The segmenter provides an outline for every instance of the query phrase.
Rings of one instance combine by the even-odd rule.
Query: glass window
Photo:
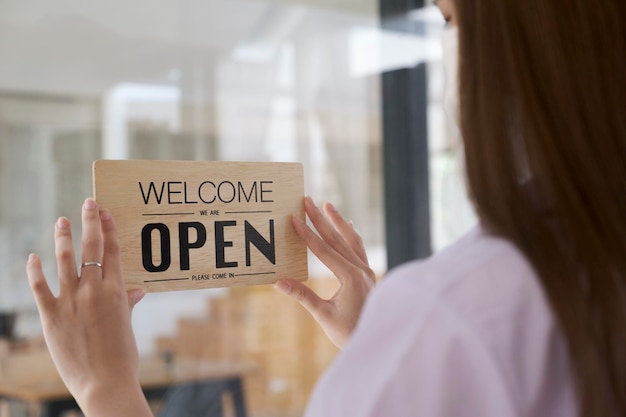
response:
[[[18,311],[17,337],[37,338],[41,330],[23,268],[29,252],[41,254],[50,283],[56,284],[52,226],[59,215],[68,216],[73,223],[75,236],[80,236],[80,204],[91,193],[91,163],[97,159],[145,159],[303,162],[305,169],[305,191],[319,202],[332,201],[362,234],[374,269],[382,275],[386,269],[385,256],[380,73],[429,62],[429,139],[431,146],[431,199],[435,248],[447,244],[472,222],[472,214],[465,201],[458,146],[450,138],[441,103],[443,80],[439,39],[443,21],[432,6],[409,15],[427,29],[419,33],[398,33],[380,30],[376,0],[307,1],[175,0],[112,0],[108,2],[7,0],[0,3],[0,148],[0,311]],[[246,379],[246,394],[252,415],[300,415],[315,381],[336,352],[306,313],[296,303],[268,287],[149,294],[136,309],[133,320],[141,356],[179,360],[244,361],[255,365],[258,372]],[[310,257],[311,285],[328,296],[336,285],[327,269]]]

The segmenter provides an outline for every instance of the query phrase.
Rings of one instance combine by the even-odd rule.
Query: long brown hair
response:
[[[459,20],[461,129],[463,133],[469,189],[480,219],[487,229],[512,241],[528,258],[535,268],[567,341],[582,417],[626,416],[626,0],[456,0]]]

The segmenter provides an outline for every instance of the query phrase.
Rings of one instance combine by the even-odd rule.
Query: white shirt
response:
[[[428,260],[411,262],[393,270],[368,299],[355,332],[343,351],[319,381],[309,404],[306,417],[576,417],[577,411],[565,342],[534,271],[519,250],[505,240],[489,236],[480,229],[475,229],[459,241]]]

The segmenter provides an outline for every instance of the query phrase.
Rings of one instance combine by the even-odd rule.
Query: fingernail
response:
[[[302,218],[298,215],[294,215],[292,216],[295,221],[300,224],[304,224],[304,222]]]
[[[305,199],[305,204],[312,208],[316,208],[315,202],[313,200],[310,196],[307,196]]]
[[[28,263],[31,263],[37,260],[37,255],[33,253],[30,253],[28,259]]]
[[[56,225],[58,229],[67,229],[70,227],[70,223],[68,219],[64,217],[60,217],[57,221]]]
[[[331,211],[333,212],[337,212],[337,210],[332,203],[328,202],[325,204],[327,204],[327,208]]]
[[[84,203],[83,208],[85,210],[92,210],[96,208],[96,201],[91,198],[87,198]]]
[[[290,292],[291,288],[290,283],[286,281],[279,281],[274,284],[275,288],[276,288],[282,292],[286,293],[287,294]]]
[[[111,214],[109,210],[102,210],[100,213],[100,219],[103,221],[107,221],[111,219]]]

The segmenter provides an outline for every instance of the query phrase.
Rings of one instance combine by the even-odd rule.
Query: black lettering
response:
[[[172,182],[167,182],[168,194],[168,203],[171,204],[182,204],[182,201],[172,201],[172,194],[182,194],[182,191],[176,191],[171,189],[172,185],[181,184],[183,183],[179,181],[174,181]]]
[[[218,197],[222,203],[229,203],[233,201],[235,199],[236,195],[236,189],[233,183],[229,181],[224,181],[219,184],[217,192],[218,193]],[[230,185],[230,186],[232,190],[232,196],[229,200],[225,200],[223,197],[222,187],[226,184]]]
[[[225,248],[234,246],[232,241],[225,241],[224,232],[224,228],[227,227],[236,226],[236,221],[215,221],[215,243],[216,265],[217,268],[224,268],[237,267],[239,262],[225,262]]]
[[[180,262],[180,270],[189,270],[190,268],[189,254],[191,248],[201,248],[206,242],[206,230],[202,223],[196,222],[186,222],[182,223],[179,223],[179,240]],[[189,241],[189,229],[192,228],[196,230],[196,239],[193,243]]]
[[[144,204],[148,205],[150,198],[150,196],[153,192],[158,205],[159,204],[161,204],[161,200],[164,192],[165,184],[164,182],[162,183],[161,190],[159,194],[157,194],[156,187],[153,181],[149,183],[147,196],[144,190],[143,186],[141,182],[139,182],[139,187],[141,191],[144,203]]]
[[[202,193],[203,191],[203,187],[208,184],[212,186],[215,191],[216,187],[214,183],[210,181],[205,181],[199,186],[198,193],[199,197],[202,202],[206,204],[210,204],[215,202],[216,198],[214,194],[212,199],[208,201],[204,198]]]
[[[264,185],[267,184],[271,184],[274,182],[272,181],[261,181],[260,184],[260,188],[261,202],[268,202],[270,203],[275,201],[269,199],[267,200],[265,199],[264,194],[265,193],[270,193],[273,191],[270,189],[264,189]]]
[[[239,180],[238,185],[238,194],[239,194],[238,198],[238,202],[241,202],[242,198],[241,200],[242,194],[247,202],[251,202],[250,201],[254,192],[254,199],[255,203],[258,200],[257,195],[257,183],[255,180],[252,184],[249,195],[246,194],[245,189],[242,183]]]
[[[266,258],[273,264],[275,264],[275,250],[274,227],[274,219],[269,219],[269,226],[270,240],[268,241],[247,221],[245,221],[245,236],[246,258],[246,266],[251,266],[250,244],[254,245],[263,255]]]
[[[171,264],[170,241],[170,232],[166,225],[161,223],[152,223],[144,226],[142,230],[142,260],[144,269],[149,272],[162,272],[167,270]],[[158,230],[160,239],[161,263],[158,265],[153,264],[152,238],[152,233],[154,230]]]
[[[184,189],[183,187],[184,195],[184,200],[185,204],[196,204],[199,202],[197,201],[189,201],[188,199],[187,186],[187,182],[185,182],[183,183]]]

